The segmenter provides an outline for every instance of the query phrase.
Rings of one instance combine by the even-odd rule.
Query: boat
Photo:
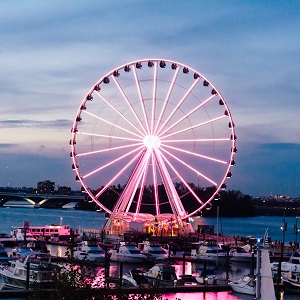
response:
[[[235,281],[229,281],[229,285],[234,292],[256,296],[257,299],[266,300],[276,300],[274,286],[271,269],[270,259],[269,255],[269,251],[266,247],[261,249],[260,243],[258,240],[258,247],[256,267],[256,275],[244,275],[241,280]]]
[[[11,231],[11,235],[15,242],[18,243],[24,243],[36,241],[36,239],[27,229],[22,227],[23,228],[18,228]]]
[[[55,266],[51,264],[51,257],[46,254],[35,254],[33,255],[28,255],[25,257],[21,257],[16,260],[11,260],[5,265],[1,265],[0,271],[1,277],[2,275],[4,285],[3,288],[22,289],[30,288],[35,286],[41,288],[50,288],[53,283],[53,277],[57,270]],[[29,270],[27,269],[29,264]]]
[[[26,239],[27,241],[39,239],[52,240],[54,241],[62,239],[70,238],[71,234],[75,237],[80,235],[78,230],[72,230],[70,225],[58,224],[54,224],[42,226],[33,226],[27,221],[25,221],[23,227],[16,228],[11,231],[11,235],[14,237],[20,236],[17,241],[21,241],[24,240],[25,230],[26,232]]]
[[[256,293],[256,289],[255,284],[256,276],[254,275],[244,275],[242,278],[237,281],[231,281],[228,283],[234,292],[251,295],[254,296]]]
[[[168,259],[168,253],[158,244],[151,243],[148,241],[144,241],[143,243],[139,243],[138,246],[141,252],[142,253],[146,255],[148,260],[153,261],[165,260]]]
[[[300,273],[300,256],[298,252],[294,252],[290,258],[289,261],[285,262],[281,262],[281,277],[290,278],[291,278],[292,274],[295,273]],[[272,264],[271,262],[271,268],[274,279],[278,277],[278,272],[279,262],[273,262]]]
[[[175,243],[168,243],[165,248],[163,248],[166,253],[167,253],[169,257],[183,257],[184,253],[185,252],[181,250],[179,246]]]
[[[6,248],[5,249],[4,245],[0,244],[0,263],[3,263],[8,261],[9,259],[9,258]]]
[[[215,267],[214,269],[208,268],[196,268],[196,270],[198,274],[195,278],[198,283],[203,284],[214,284],[215,282],[216,275],[217,271]]]
[[[135,270],[131,270],[127,273],[125,273],[122,277],[122,285],[128,287],[136,287],[143,286],[147,285],[148,281],[145,277],[143,271],[134,269]]]
[[[111,261],[117,261],[129,263],[141,263],[145,262],[146,259],[147,261],[147,256],[142,253],[141,252],[136,246],[129,244],[123,244],[121,243],[118,247],[109,251]]]
[[[144,272],[144,276],[148,281],[148,283],[154,286],[168,286],[172,285],[172,286],[176,285],[178,280],[177,276],[175,272],[175,268],[172,266],[166,264],[158,263],[160,264],[156,264],[150,269],[146,272]]]
[[[13,249],[12,248],[12,253],[11,257],[14,259],[18,259],[22,257],[30,255],[34,255],[38,253],[38,252],[33,250],[31,247],[20,245]]]
[[[192,243],[191,258],[195,261],[201,260],[202,261],[207,261],[217,263],[225,264],[230,258],[225,250],[222,249],[220,245],[216,244],[208,243],[204,244],[200,243]]]
[[[245,248],[241,247],[234,247],[229,251],[230,261],[230,262],[249,263],[256,262],[256,260],[257,254],[253,252],[254,253],[245,250]]]
[[[284,289],[287,294],[296,294],[300,295],[300,273],[292,273],[291,277],[290,278],[284,277],[283,279]]]
[[[88,241],[83,241],[83,242],[77,245],[77,249],[74,252],[74,258],[80,260],[84,260],[87,262],[91,262],[104,263],[105,261],[105,251],[96,243]]]
[[[13,247],[15,244],[15,238],[13,238],[6,233],[0,233],[0,244],[4,245],[6,247]]]

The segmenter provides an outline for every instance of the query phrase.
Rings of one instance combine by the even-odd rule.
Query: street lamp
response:
[[[300,230],[300,228],[298,228],[298,211],[297,213],[296,220],[294,226],[295,239],[296,247],[297,245],[298,240],[297,237]]]
[[[279,292],[279,286],[281,279],[281,265],[283,258],[283,254],[285,238],[285,233],[287,229],[287,223],[285,217],[285,210],[284,213],[283,224],[280,228],[280,231],[281,229],[283,235],[283,239],[281,245],[281,255],[279,261],[277,277],[277,286]]]

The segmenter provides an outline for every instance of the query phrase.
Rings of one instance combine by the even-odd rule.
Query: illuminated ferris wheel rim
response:
[[[114,78],[122,69],[131,68],[135,68],[134,73],[139,69],[142,68],[142,64],[147,63],[149,68],[153,68],[154,64],[157,69],[159,64],[161,68],[165,68],[168,63],[176,66],[176,69],[182,68],[183,72],[187,71],[187,73],[194,72],[195,86],[200,79],[207,83],[211,87],[215,94],[214,95],[220,97],[220,105],[224,105],[227,116],[229,118],[229,122],[231,133],[230,139],[231,143],[230,157],[228,161],[227,169],[221,181],[217,186],[216,190],[212,195],[209,200],[199,206],[199,208],[190,213],[181,215],[182,220],[183,219],[187,218],[199,211],[201,211],[204,207],[210,203],[212,199],[216,198],[220,189],[226,187],[226,178],[231,177],[231,167],[233,166],[234,162],[233,158],[236,151],[235,141],[236,139],[233,120],[229,109],[226,102],[221,94],[211,82],[203,75],[192,68],[176,61],[164,59],[149,58],[134,61],[121,65],[106,74],[97,81],[96,82],[84,98],[77,112],[72,129],[72,138],[70,142],[71,148],[71,154],[77,177],[83,188],[91,198],[94,201],[104,210],[109,213],[113,213],[98,201],[98,197],[94,195],[90,188],[86,185],[77,165],[77,161],[75,148],[76,142],[77,129],[79,121],[78,116],[81,116],[83,106],[87,103],[88,99],[95,91],[99,92],[96,87],[106,83],[107,78]],[[158,122],[156,128],[154,124],[149,124],[148,128],[141,128],[137,134],[134,135],[140,135],[140,140],[138,138],[135,142],[140,141],[142,145],[147,149],[158,149],[160,148],[164,138],[162,135],[163,130],[156,131],[158,126]],[[149,67],[149,63],[153,63],[153,66]],[[141,64],[139,68],[137,64]],[[166,151],[162,157],[168,152]],[[170,83],[175,85],[175,82]],[[165,142],[168,143],[167,139]]]

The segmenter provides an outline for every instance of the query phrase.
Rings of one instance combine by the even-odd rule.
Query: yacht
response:
[[[142,253],[146,255],[148,260],[152,261],[156,261],[168,259],[168,255],[167,251],[163,249],[160,245],[151,243],[148,241],[144,241],[143,243],[139,243],[138,246]]]
[[[5,233],[0,233],[0,244],[1,244],[7,247],[13,247],[15,244],[15,238],[13,238],[7,234]]]
[[[147,258],[147,256],[142,253],[141,252],[136,246],[128,244],[129,245],[124,244],[120,244],[116,249],[111,249],[109,252],[111,261],[119,261],[129,263],[143,263]]]
[[[244,275],[243,278],[242,278],[237,281],[231,281],[228,283],[234,292],[246,294],[255,296],[256,292],[255,282],[256,276],[254,275]]]
[[[247,251],[242,247],[234,247],[229,251],[230,261],[232,262],[249,263],[256,262],[257,255],[258,254]]]
[[[209,244],[193,243],[191,253],[191,257],[194,261],[198,261],[198,260],[202,261],[206,261],[225,264],[230,258],[226,252],[218,245]]]
[[[80,260],[84,260],[88,262],[93,262],[104,263],[105,261],[105,251],[97,244],[92,242],[86,241],[81,242],[83,243],[78,244],[76,251],[74,251],[74,258]]]
[[[148,281],[145,277],[144,274],[144,272],[140,270],[130,270],[130,271],[122,276],[122,285],[128,287],[138,287],[142,286],[147,285]]]
[[[51,263],[49,254],[41,254],[29,255],[25,257],[21,257],[16,260],[12,260],[8,261],[7,265],[2,265],[0,269],[0,273],[3,279],[4,287],[5,288],[20,289],[24,289],[36,286],[44,288],[50,288],[53,283],[53,277],[57,270]],[[28,263],[29,265],[29,271],[28,268]]]
[[[300,295],[300,273],[293,273],[290,278],[284,277],[283,279],[284,289],[287,294],[296,294]]]
[[[178,280],[177,276],[175,272],[175,268],[172,266],[166,264],[162,264],[160,263],[155,265],[150,269],[148,271],[144,273],[144,277],[148,280],[149,284],[151,284],[154,286],[168,286],[172,285],[172,286],[176,285]]]

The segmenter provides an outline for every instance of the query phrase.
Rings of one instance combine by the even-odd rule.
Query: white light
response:
[[[143,141],[145,146],[148,148],[154,148],[154,147],[158,148],[160,146],[161,142],[161,140],[156,136],[152,135],[148,135],[146,136],[145,136]]]

